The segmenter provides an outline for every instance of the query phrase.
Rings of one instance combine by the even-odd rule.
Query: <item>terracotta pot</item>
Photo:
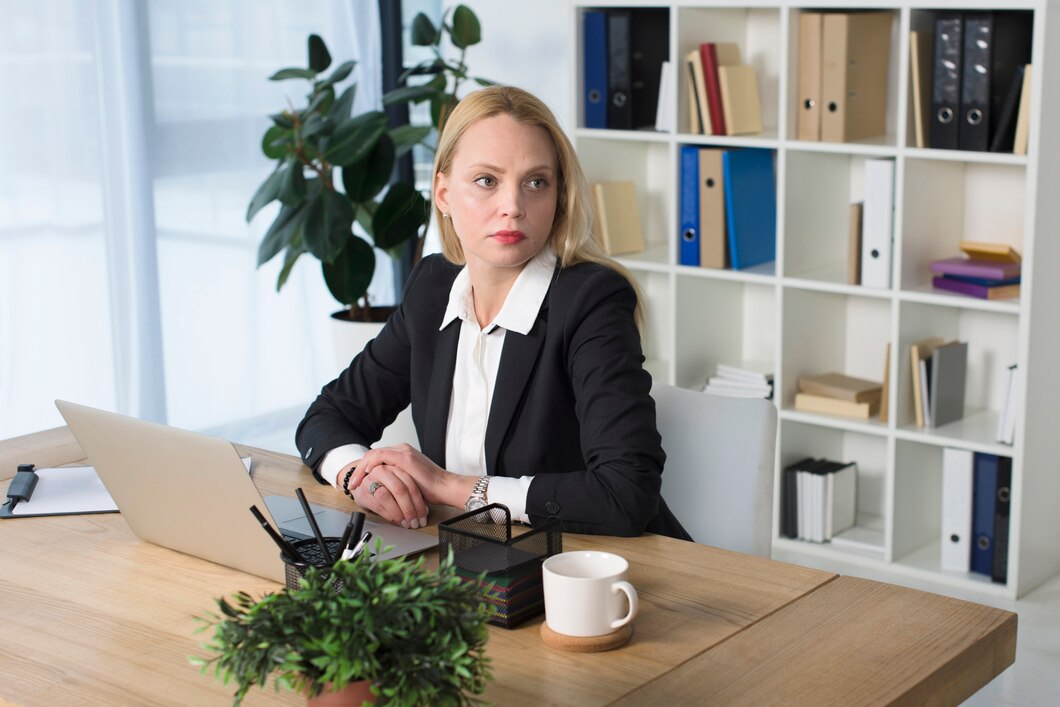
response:
[[[374,704],[375,699],[370,690],[370,683],[366,681],[359,681],[348,684],[343,690],[335,692],[329,691],[325,687],[325,691],[315,697],[307,697],[307,707],[359,707],[366,702]]]

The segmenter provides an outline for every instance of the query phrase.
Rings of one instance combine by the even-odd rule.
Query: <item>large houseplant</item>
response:
[[[226,683],[235,682],[234,704],[238,705],[254,685],[263,687],[272,675],[276,686],[303,692],[309,699],[341,691],[357,681],[368,681],[372,694],[390,705],[442,705],[471,703],[468,694],[481,694],[489,675],[484,649],[488,637],[487,616],[473,585],[461,580],[450,559],[442,562],[437,572],[422,568],[424,558],[375,561],[367,553],[322,572],[310,567],[298,589],[269,594],[256,601],[244,592],[217,600],[221,615],[200,616],[201,631],[214,627],[212,642],[203,645],[213,656],[193,659],[205,671],[211,670]]]
[[[412,24],[412,43],[430,48],[434,56],[404,73],[402,83],[412,76],[431,76],[425,84],[400,87],[384,95],[383,104],[430,102],[432,126],[388,125],[387,115],[378,109],[351,116],[356,87],[353,83],[336,96],[336,85],[348,78],[356,63],[348,60],[325,76],[332,59],[324,42],[317,34],[308,37],[308,66],[282,69],[269,78],[276,81],[303,80],[311,82],[304,106],[287,108],[271,116],[272,124],[261,139],[264,153],[276,166],[251,199],[247,213],[248,222],[266,205],[278,199],[281,207],[259,246],[258,266],[283,253],[284,262],[277,280],[277,289],[282,288],[299,256],[307,253],[320,260],[325,281],[333,297],[346,308],[349,320],[371,321],[373,317],[366,294],[377,265],[373,246],[396,255],[410,240],[421,237],[429,216],[428,202],[413,184],[392,180],[395,162],[416,144],[426,144],[433,130],[442,128],[462,82],[470,79],[486,86],[490,82],[469,76],[465,58],[467,48],[481,41],[480,25],[473,11],[462,4],[444,15],[438,28],[421,12]],[[455,59],[445,57],[443,38],[459,51]]]

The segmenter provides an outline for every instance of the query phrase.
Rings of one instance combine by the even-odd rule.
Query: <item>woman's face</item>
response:
[[[545,128],[521,124],[505,113],[480,120],[465,131],[456,148],[449,174],[437,173],[435,181],[435,200],[442,212],[447,213],[462,246],[465,258],[471,274],[502,274],[506,269],[516,273],[546,245],[556,213],[558,168],[556,154],[550,137]]]

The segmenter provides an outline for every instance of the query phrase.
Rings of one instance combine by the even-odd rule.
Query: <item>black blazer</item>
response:
[[[634,322],[635,292],[620,274],[604,266],[585,263],[557,270],[533,328],[526,336],[507,330],[485,435],[485,459],[488,474],[508,477],[533,476],[527,499],[527,513],[533,525],[552,517],[562,518],[564,531],[628,536],[650,531],[690,540],[659,495],[664,456],[656,426],[650,374],[643,370],[639,334]],[[325,386],[296,430],[296,442],[304,460],[323,484],[317,469],[324,454],[340,445],[355,443],[370,447],[409,403],[422,452],[444,469],[446,434],[460,322],[459,318],[439,331],[453,281],[460,269],[437,255],[424,258],[411,273],[402,302],[379,334],[338,378]]]

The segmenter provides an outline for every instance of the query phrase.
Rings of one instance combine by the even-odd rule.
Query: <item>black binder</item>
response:
[[[607,128],[612,129],[633,129],[631,54],[630,38],[631,26],[631,15],[629,11],[612,10],[608,12],[608,91]]]
[[[994,551],[991,576],[992,582],[1007,583],[1007,574],[1012,472],[1012,459],[1008,457],[998,457],[997,490],[995,501],[994,532]]]
[[[638,9],[633,11],[631,20],[630,37],[632,123],[633,128],[654,128],[658,104],[662,63],[668,59],[669,51],[669,11],[664,9]]]
[[[1003,99],[991,140],[990,152],[1012,152],[1014,147],[1015,128],[1019,103],[1025,71],[1025,65],[1018,65],[1009,84],[1008,94]]]
[[[959,145],[958,116],[961,106],[960,92],[961,88],[963,44],[962,40],[963,20],[961,14],[942,14],[935,18],[935,33],[932,99],[932,114],[930,136],[930,147],[937,149],[957,149]]]
[[[988,148],[991,111],[991,74],[994,24],[992,14],[980,14],[968,15],[964,18],[960,118],[958,126],[959,148],[963,150],[984,151]]]

